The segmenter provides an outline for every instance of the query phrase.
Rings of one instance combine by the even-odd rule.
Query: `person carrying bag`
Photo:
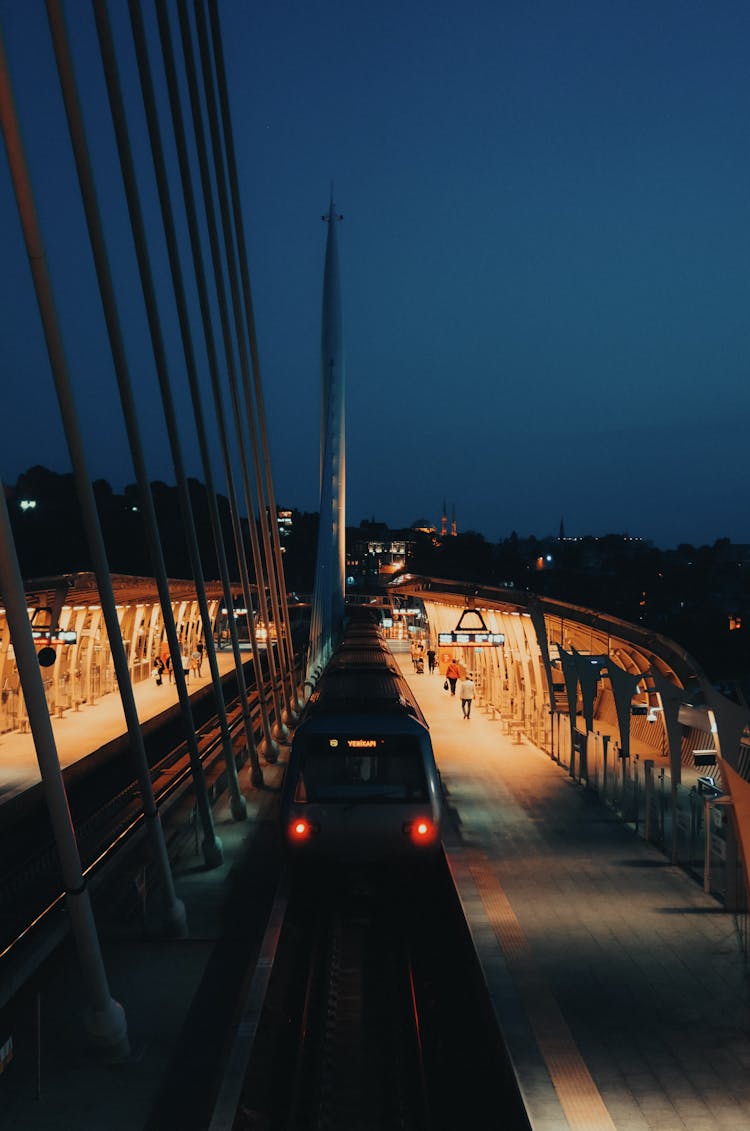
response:
[[[452,659],[446,670],[446,680],[450,687],[451,696],[455,696],[456,687],[456,683],[460,675],[460,669],[456,660]]]

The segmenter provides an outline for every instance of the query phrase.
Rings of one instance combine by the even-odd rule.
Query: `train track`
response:
[[[423,1079],[419,1026],[407,932],[392,932],[389,915],[378,884],[354,882],[348,888],[322,891],[318,905],[311,909],[314,925],[301,1014],[291,1059],[293,1084],[286,1121],[291,1128],[428,1127],[425,1090],[413,1087],[412,1081]]]
[[[226,1091],[217,1103],[211,1127],[245,1131],[397,1131],[413,1131],[486,1125],[488,1112],[503,1112],[503,1117],[490,1125],[522,1130],[529,1126],[446,863],[405,874],[402,868],[303,873],[291,879],[286,912],[244,1080],[234,1099]]]

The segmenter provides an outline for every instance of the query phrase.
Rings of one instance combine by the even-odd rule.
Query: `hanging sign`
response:
[[[449,645],[453,644],[462,646],[483,647],[496,647],[504,645],[505,637],[503,633],[465,631],[458,631],[438,633],[438,645]]]
[[[438,633],[438,645],[455,645],[475,647],[498,647],[504,645],[506,636],[502,633],[493,632],[488,629],[479,610],[466,608],[462,613],[454,630],[450,632]]]
[[[70,630],[59,630],[52,633],[48,630],[32,629],[32,637],[36,640],[43,641],[52,646],[59,644],[72,644],[77,642],[77,632]]]

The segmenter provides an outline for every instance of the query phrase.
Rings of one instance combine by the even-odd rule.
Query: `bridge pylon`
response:
[[[306,694],[310,693],[340,633],[344,614],[345,588],[345,366],[337,226],[343,216],[336,214],[332,192],[328,212],[323,218],[328,224],[324,272],[321,347],[320,515],[316,567],[311,614],[309,648],[305,682]]]

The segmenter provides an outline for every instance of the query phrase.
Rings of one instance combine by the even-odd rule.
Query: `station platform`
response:
[[[443,676],[414,673],[408,655],[397,656],[430,724],[436,755],[455,820],[445,847],[534,1131],[706,1131],[750,1128],[750,1006],[748,982],[732,916],[685,873],[632,833],[540,749],[506,735],[475,701],[469,721],[462,719],[460,701],[443,690]],[[276,797],[285,761],[285,751],[268,770],[263,790],[254,790],[243,772],[250,819],[237,825],[220,802],[215,825],[226,852],[223,866],[207,872],[199,856],[183,861],[175,878],[178,895],[186,904],[191,937],[183,941],[160,937],[152,909],[144,923],[125,932],[100,924],[103,953],[113,995],[125,1007],[134,1054],[121,1064],[98,1064],[84,1048],[74,958],[66,948],[52,964],[37,998],[41,1055],[28,1047],[35,1035],[33,1007],[15,1036],[19,1053],[0,1076],[0,1128],[130,1131],[199,1131],[207,1125],[196,1082],[218,1076],[224,1027],[237,997],[236,972],[256,956],[275,879],[268,846],[272,843]],[[505,1126],[500,1109],[486,1126]]]
[[[415,674],[404,656],[401,664],[429,722],[440,772],[458,821],[458,835],[446,841],[446,849],[534,1131],[610,1131],[706,1131],[750,1128],[750,1011],[747,975],[732,915],[681,870],[627,828],[607,808],[576,785],[565,770],[529,742],[516,743],[474,703],[470,720],[463,720],[460,701],[443,690],[443,676]]]
[[[97,697],[93,703],[83,703],[78,710],[68,709],[60,716],[50,717],[60,765],[63,769],[127,731],[120,693],[115,690]],[[33,737],[27,727],[24,732],[12,731],[0,734],[0,804],[41,781]],[[143,723],[178,703],[177,684],[170,682],[165,671],[161,687],[151,677],[133,684],[133,692],[139,719]],[[211,682],[208,660],[204,656],[200,678],[192,674],[188,677],[188,689],[191,695]],[[222,676],[235,669],[232,651],[219,651],[216,655],[219,671]]]

